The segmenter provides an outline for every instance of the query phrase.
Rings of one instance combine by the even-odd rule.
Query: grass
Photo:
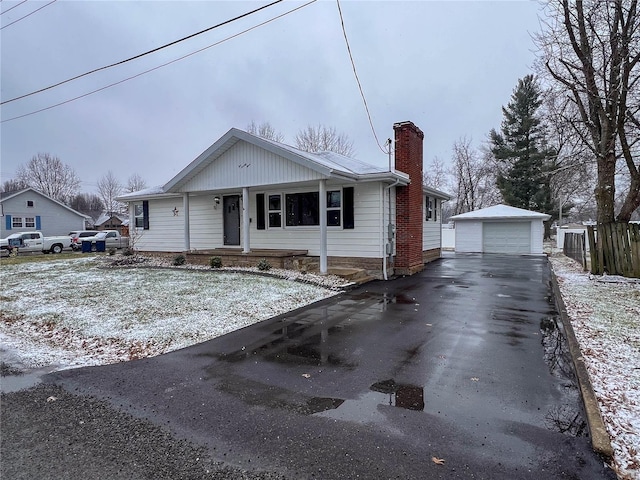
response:
[[[10,265],[3,262],[0,274],[4,294],[0,301],[0,337],[6,346],[18,353],[25,368],[52,365],[72,366],[110,363],[163,353],[206,340],[335,294],[327,289],[284,279],[216,270],[108,268],[101,255],[42,256],[20,257]]]

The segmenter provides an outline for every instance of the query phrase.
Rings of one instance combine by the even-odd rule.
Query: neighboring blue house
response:
[[[3,219],[0,223],[0,237],[4,238],[13,233],[23,231],[40,231],[46,236],[65,235],[74,230],[85,230],[86,221],[91,218],[31,188],[13,192],[0,192],[0,207]]]

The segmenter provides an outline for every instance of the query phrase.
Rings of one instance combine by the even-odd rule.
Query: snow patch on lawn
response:
[[[336,294],[338,279],[327,279],[333,289],[271,276],[192,268],[173,269],[104,268],[109,257],[83,257],[78,259],[5,265],[0,270],[0,281],[3,287],[0,297],[0,339],[5,360],[24,369],[54,366],[59,369],[113,363],[161,354],[201,342]]]
[[[640,479],[640,285],[636,280],[619,277],[596,276],[583,272],[578,264],[569,258],[560,255],[550,257],[551,264],[557,277],[562,295],[585,361],[615,453],[614,463],[619,476],[623,479]]]

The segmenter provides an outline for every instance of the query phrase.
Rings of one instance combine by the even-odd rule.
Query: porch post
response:
[[[184,192],[183,197],[183,203],[184,225],[184,250],[188,252],[190,249],[190,226],[189,219],[190,221],[189,202],[189,194]]]
[[[326,179],[319,180],[319,207],[320,237],[320,264],[319,268],[322,275],[327,274],[328,269],[327,260],[327,202]]]
[[[243,187],[242,196],[242,209],[243,231],[243,236],[242,240],[243,246],[243,253],[250,253],[250,228],[249,205],[249,187]]]

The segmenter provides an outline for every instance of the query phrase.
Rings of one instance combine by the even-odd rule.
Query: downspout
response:
[[[385,240],[384,229],[383,232],[383,243],[385,250],[386,255],[383,256],[383,276],[384,280],[388,280],[387,267],[387,255],[390,263],[393,250],[392,243],[394,234],[393,233],[393,225],[391,220],[392,216],[391,195],[391,189],[399,184],[400,180],[396,178],[396,181],[392,184],[391,184],[384,188],[388,191],[388,215],[387,236]],[[383,205],[384,203],[384,194],[383,196]],[[384,243],[386,239],[387,243]],[[384,210],[384,204],[383,207]]]
[[[383,276],[384,280],[388,280],[387,267],[387,254],[390,262],[393,249],[391,243],[393,239],[393,226],[391,222],[392,209],[391,204],[391,189],[399,184],[399,179],[396,179],[394,183],[385,187],[388,191],[388,214],[387,237],[388,243],[385,242],[384,228],[383,231],[383,244],[385,251],[383,257]],[[391,173],[395,171],[392,161],[391,151],[392,139],[387,139],[389,163],[389,172]],[[383,196],[383,212],[384,210],[384,194]],[[388,253],[386,252],[387,248],[389,244]]]

